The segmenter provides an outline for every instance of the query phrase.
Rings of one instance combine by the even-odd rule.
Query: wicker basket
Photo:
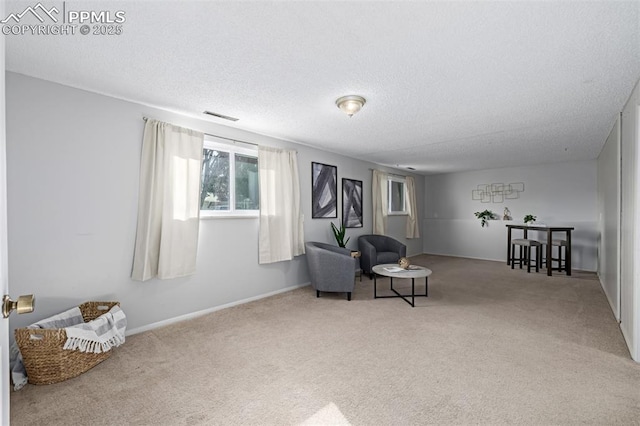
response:
[[[63,381],[80,375],[106,359],[111,355],[111,350],[99,354],[82,352],[75,350],[64,350],[63,347],[67,338],[65,329],[44,329],[20,328],[15,330],[15,339],[23,358],[23,363],[27,373],[29,384],[51,384]],[[79,306],[85,323],[93,320],[106,313],[114,306],[119,306],[119,302],[93,302],[85,302]]]

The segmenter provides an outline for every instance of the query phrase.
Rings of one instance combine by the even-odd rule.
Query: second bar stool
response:
[[[560,271],[566,270],[566,263],[567,241],[565,240],[552,240],[552,251],[554,247],[558,247],[558,258],[554,258],[552,255],[551,261],[558,261],[558,266],[557,270]],[[564,252],[564,259],[563,256],[563,250]]]
[[[541,258],[541,264],[544,263],[547,267],[548,262],[552,262],[551,265],[552,270],[561,272],[563,271],[567,272],[566,261],[568,245],[566,240],[552,240],[552,255],[550,259],[547,259],[545,246],[547,241],[541,242],[542,246],[542,251],[543,255]],[[554,257],[553,247],[558,247],[557,253],[557,257]],[[553,267],[553,262],[557,262],[557,267]]]

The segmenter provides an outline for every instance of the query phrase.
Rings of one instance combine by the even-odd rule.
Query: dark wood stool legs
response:
[[[527,272],[531,273],[532,254],[532,245],[525,246],[519,245],[520,250],[520,254],[518,258],[516,258],[515,253],[515,248],[516,244],[512,244],[510,251],[510,256],[511,269],[514,269],[516,262],[522,270],[523,263],[527,265]],[[535,271],[538,273],[542,263],[542,244],[538,244],[533,246],[536,249],[535,253],[536,257],[535,262]]]

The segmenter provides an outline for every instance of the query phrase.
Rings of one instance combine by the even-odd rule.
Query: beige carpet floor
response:
[[[373,282],[365,277],[358,283],[351,303],[342,295],[325,295],[318,299],[310,286],[131,337],[106,361],[78,377],[58,384],[43,386],[28,385],[11,396],[11,425],[286,425],[311,424],[393,425],[448,424],[571,424],[623,425],[640,424],[640,365],[632,361],[595,274],[579,272],[570,277],[512,270],[504,263],[425,255],[414,258],[412,262],[432,268],[428,298],[419,298],[414,309],[400,299],[373,299]],[[389,281],[379,280],[382,288]]]

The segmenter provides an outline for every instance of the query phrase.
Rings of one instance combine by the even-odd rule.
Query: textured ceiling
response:
[[[266,2],[66,1],[66,10],[124,10],[127,19],[119,36],[6,36],[6,66],[8,70],[84,89],[183,112],[216,122],[391,166],[412,167],[425,174],[596,158],[618,114],[640,76],[640,1],[619,2]],[[336,97],[355,93],[368,99],[362,111],[350,119],[335,106]],[[201,115],[205,109],[241,119],[234,123]],[[6,12],[21,12],[30,2],[7,2]],[[63,3],[42,1],[46,7]]]

